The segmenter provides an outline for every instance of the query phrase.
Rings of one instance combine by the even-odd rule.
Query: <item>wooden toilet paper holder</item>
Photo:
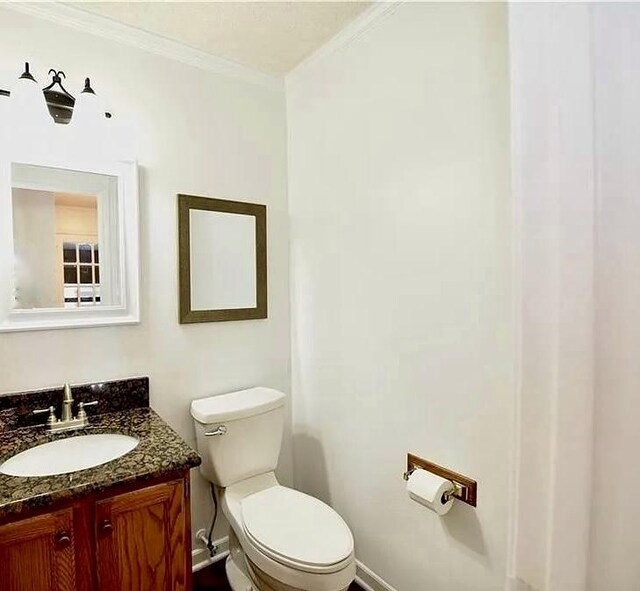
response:
[[[407,471],[403,474],[404,480],[408,480],[411,474],[418,469],[422,469],[437,475],[452,482],[456,489],[450,494],[455,498],[474,507],[477,507],[477,482],[474,480],[463,475],[411,454],[407,454]]]

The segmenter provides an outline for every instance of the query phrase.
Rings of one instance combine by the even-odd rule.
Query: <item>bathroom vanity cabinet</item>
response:
[[[155,480],[117,486],[99,493],[92,493],[68,503],[58,503],[46,510],[16,515],[12,521],[0,525],[0,591],[191,591],[191,545],[189,503],[189,476],[188,469],[171,473]]]
[[[149,405],[148,377],[74,386],[75,401],[86,403],[97,397],[98,403],[90,407],[90,426],[69,432],[49,433],[31,410],[56,405],[65,394],[62,389],[18,393],[0,396],[0,591],[191,591],[190,470],[200,465],[200,457]],[[137,440],[137,445],[112,459],[85,468],[80,461],[76,470],[56,471],[74,464],[73,453],[93,436],[114,435]],[[39,460],[14,473],[16,459],[33,450],[47,450],[52,443],[58,452],[38,456]],[[99,449],[103,450],[105,439],[100,439]]]
[[[74,547],[71,542],[74,523],[72,507],[45,514],[20,520],[0,527],[0,562],[2,573],[0,580],[0,589],[10,591],[26,589],[70,591],[76,589],[76,579],[74,569]]]

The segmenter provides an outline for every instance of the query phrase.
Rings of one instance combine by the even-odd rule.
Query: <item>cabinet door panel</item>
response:
[[[103,591],[186,591],[185,510],[184,484],[181,480],[162,484],[120,495],[98,502],[96,510],[96,525],[97,557],[99,589]]]
[[[73,534],[73,512],[70,508],[49,514],[23,520],[0,527],[0,591],[76,591]]]

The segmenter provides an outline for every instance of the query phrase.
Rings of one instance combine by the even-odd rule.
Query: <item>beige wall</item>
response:
[[[506,7],[500,4],[442,4],[404,3],[345,45],[296,72],[288,81],[289,162],[292,264],[295,482],[300,487],[332,503],[354,530],[358,558],[399,591],[496,591],[504,588],[507,565],[514,402],[514,317],[512,297],[512,217],[509,178],[508,57]],[[408,498],[402,478],[407,452],[413,452],[479,480],[478,509],[458,504],[442,519]]]
[[[186,440],[195,443],[188,404],[194,398],[260,384],[289,392],[289,322],[285,104],[283,92],[195,68],[123,45],[0,7],[0,87],[7,87],[20,72],[25,56],[30,59],[35,76],[44,84],[49,67],[62,67],[67,75],[66,86],[76,93],[88,74],[96,91],[110,97],[109,105],[115,115],[135,124],[138,155],[141,170],[141,323],[137,326],[7,334],[0,335],[0,392],[137,375],[151,376],[151,404]],[[268,320],[190,325],[178,325],[177,192],[266,203],[268,207],[270,307]],[[193,530],[208,526],[211,507],[207,485],[195,471],[193,493]],[[281,465],[285,481],[291,476],[289,440],[286,436]]]
[[[90,236],[94,238],[98,238],[98,225],[97,204],[94,199],[93,207],[73,206],[56,203],[56,233],[63,235]]]

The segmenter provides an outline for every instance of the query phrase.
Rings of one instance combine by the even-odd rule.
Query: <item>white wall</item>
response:
[[[523,289],[519,453],[519,487],[513,575],[537,589],[548,591],[636,591],[640,577],[640,517],[633,492],[640,486],[636,451],[640,443],[637,426],[640,346],[640,256],[638,248],[640,205],[637,194],[640,177],[637,158],[640,147],[640,88],[636,74],[640,53],[640,5],[608,3],[586,4],[512,4],[510,21],[515,194],[520,209]]]
[[[640,513],[635,492],[640,486],[640,471],[638,467],[640,396],[640,202],[638,191],[640,184],[640,85],[638,81],[638,65],[640,61],[640,4],[600,4],[593,8],[596,147],[597,219],[596,284],[597,311],[596,318],[596,379],[593,499],[591,517],[591,550],[589,568],[589,591],[636,591],[640,584]]]
[[[495,590],[505,587],[514,403],[514,371],[512,279],[512,218],[509,183],[508,57],[506,7],[499,4],[406,4],[400,5],[361,34],[294,73],[287,82],[292,266],[295,482],[300,487],[332,503],[354,530],[358,558],[400,591]],[[402,478],[407,452],[412,452],[478,479],[478,509],[458,504],[442,519],[408,498]]]
[[[64,69],[68,76],[66,86],[76,93],[88,74],[96,91],[112,97],[109,104],[114,113],[136,123],[141,170],[141,202],[142,322],[135,326],[0,335],[0,391],[4,392],[38,387],[140,375],[151,376],[151,404],[186,440],[195,443],[188,407],[193,398],[259,384],[289,391],[289,321],[285,106],[283,92],[198,69],[123,45],[0,7],[0,88],[6,87],[21,73],[24,60],[30,60],[36,77],[44,85],[49,67]],[[178,325],[177,212],[177,192],[266,203],[268,208],[270,314],[268,320],[184,325]],[[193,473],[193,530],[207,526],[211,510],[207,486],[197,473]],[[290,445],[287,436],[281,464],[285,480],[291,479]]]
[[[593,365],[594,265],[594,238],[595,200],[593,170],[594,147],[590,6],[583,3],[512,3],[509,20],[513,146],[512,156],[514,200],[518,214],[520,308],[519,313],[518,465],[513,558],[510,575],[544,591],[584,591],[586,583],[591,485],[592,412],[594,393]]]

